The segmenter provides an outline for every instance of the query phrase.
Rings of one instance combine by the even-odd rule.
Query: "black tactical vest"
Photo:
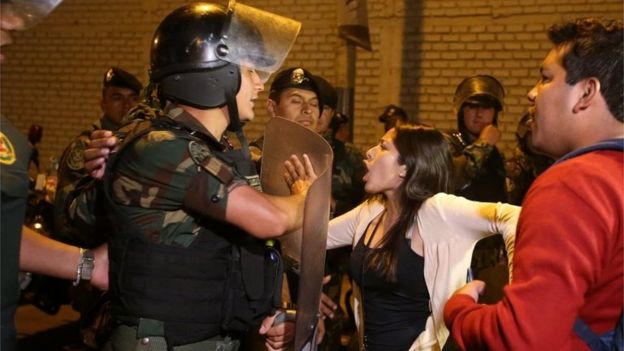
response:
[[[109,245],[110,267],[109,274],[113,313],[119,322],[136,325],[149,320],[162,324],[162,334],[170,345],[183,345],[226,334],[234,336],[258,325],[269,312],[280,305],[281,263],[272,250],[269,255],[263,241],[250,236],[238,228],[222,221],[199,217],[194,219],[202,229],[193,243],[188,247],[178,247],[144,242],[138,239],[130,240],[142,231],[138,223],[132,223],[118,211],[118,205],[113,201],[110,191],[112,176],[106,175],[106,193],[117,229]],[[255,185],[258,179],[250,160],[237,150],[224,149],[223,145],[214,140],[198,134],[168,117],[160,117],[153,120],[139,123],[148,123],[143,127],[136,128],[134,135],[127,135],[121,148],[108,162],[107,169],[114,172],[115,162],[128,146],[147,133],[157,130],[172,131],[177,137],[206,144],[211,151],[210,155],[231,168],[233,172]]]

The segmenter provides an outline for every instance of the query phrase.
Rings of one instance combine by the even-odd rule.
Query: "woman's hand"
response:
[[[284,164],[286,169],[284,176],[286,182],[289,187],[292,195],[301,194],[305,195],[312,184],[317,178],[316,174],[309,158],[306,154],[303,154],[303,164],[296,155],[292,155]]]

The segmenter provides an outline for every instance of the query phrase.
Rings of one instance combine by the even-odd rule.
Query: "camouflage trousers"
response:
[[[234,340],[228,337],[224,338],[215,338],[202,341],[195,343],[173,347],[168,349],[165,338],[160,336],[153,336],[141,338],[137,338],[137,326],[118,325],[114,330],[108,343],[104,346],[103,351],[238,351],[240,344],[239,340]]]

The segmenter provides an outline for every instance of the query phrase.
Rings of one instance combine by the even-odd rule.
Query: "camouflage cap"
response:
[[[140,94],[143,87],[141,83],[135,76],[128,72],[124,70],[117,67],[110,67],[105,73],[103,79],[103,87],[114,86],[114,87],[127,88],[133,90],[136,94]]]

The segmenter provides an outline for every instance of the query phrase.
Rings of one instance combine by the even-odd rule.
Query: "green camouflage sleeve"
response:
[[[71,205],[72,201],[71,196],[75,193],[79,183],[84,182],[90,178],[84,168],[84,160],[83,155],[89,139],[88,132],[84,132],[74,140],[71,143],[64,151],[61,157],[57,174],[58,178],[58,182],[54,202],[54,206],[55,238],[65,242],[90,242],[91,238],[85,233],[91,233],[91,230],[84,233],[75,226],[73,220],[73,214]]]
[[[222,181],[218,177],[208,173],[196,164],[189,152],[189,140],[180,138],[169,131],[152,131],[139,139],[125,151],[118,161],[112,186],[113,198],[121,207],[127,218],[132,218],[133,223],[140,223],[143,234],[147,236],[146,240],[160,243],[186,245],[190,244],[199,230],[193,216],[206,216],[214,218],[223,218],[227,204],[228,194]],[[193,206],[195,200],[207,206]]]
[[[463,150],[463,154],[466,158],[465,175],[470,178],[474,178],[475,176],[484,172],[485,163],[494,149],[494,146],[480,140],[476,140],[473,144],[469,145]]]

